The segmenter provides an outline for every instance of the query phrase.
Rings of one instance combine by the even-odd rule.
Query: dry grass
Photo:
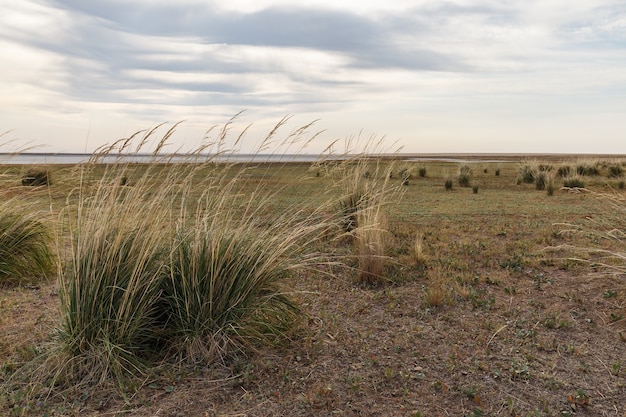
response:
[[[291,269],[280,282],[281,290],[299,309],[300,324],[269,345],[256,344],[250,353],[195,367],[194,345],[187,351],[181,346],[164,353],[186,352],[187,364],[167,362],[143,371],[145,378],[120,390],[80,388],[54,391],[33,403],[19,398],[25,387],[2,391],[1,413],[68,416],[115,414],[139,416],[172,415],[315,415],[338,414],[375,415],[565,415],[569,413],[609,416],[624,415],[624,377],[622,352],[625,345],[623,285],[620,258],[608,254],[623,254],[623,241],[615,231],[623,229],[623,192],[615,195],[615,203],[586,192],[572,193],[558,190],[550,197],[529,185],[515,185],[517,162],[484,163],[489,173],[499,167],[500,176],[477,171],[474,178],[481,183],[480,195],[463,188],[448,192],[441,186],[445,176],[457,164],[435,161],[426,163],[429,175],[402,187],[400,178],[377,174],[370,164],[368,181],[388,179],[390,187],[400,187],[404,195],[389,193],[380,207],[385,219],[362,220],[357,228],[347,234],[337,225],[339,201],[346,191],[342,182],[349,164],[309,166],[297,164],[257,164],[230,172],[224,181],[235,179],[237,199],[224,199],[224,205],[237,214],[255,213],[251,229],[236,229],[262,232],[276,221],[276,215],[329,222],[321,235],[311,241],[311,252],[294,250],[286,265],[307,267]],[[50,346],[50,328],[59,323],[57,285],[47,281],[38,288],[22,287],[4,289],[0,296],[2,350],[6,355],[0,376],[4,380]],[[383,285],[365,286],[356,284],[360,267],[354,256],[358,231],[385,230]],[[72,167],[50,167],[56,181],[49,191],[20,189],[17,198],[35,207],[59,212],[78,196],[68,192],[80,185]],[[171,204],[174,224],[184,208],[190,225],[213,224],[202,209],[204,190],[191,186],[185,197]],[[417,266],[414,252],[418,234],[427,236],[428,263]],[[180,228],[191,244],[215,227]],[[609,191],[602,177],[585,177],[588,189],[601,193]],[[132,166],[124,172],[133,188],[146,167]],[[96,188],[104,167],[97,166],[84,183]],[[211,175],[208,165],[193,175],[192,184]],[[5,179],[19,183],[20,169],[9,172]],[[557,166],[568,159],[539,160]],[[294,202],[303,202],[302,210],[289,211]],[[268,199],[258,192],[262,187],[272,191]],[[281,232],[276,231],[273,245],[281,243]],[[558,222],[574,225],[569,233]],[[159,165],[164,174],[175,166]],[[315,256],[319,253],[330,254],[330,260]],[[246,204],[253,201],[263,202],[261,206]],[[545,247],[559,248],[546,254]],[[588,248],[576,254],[572,248]],[[364,242],[378,239],[369,235]]]
[[[423,266],[429,261],[425,252],[425,236],[423,232],[417,231],[412,248],[411,254],[413,259],[418,266]]]
[[[363,210],[359,213],[359,227],[355,232],[355,249],[358,262],[358,283],[369,285],[380,283],[385,281],[384,273],[385,255],[385,241],[384,218],[379,207],[370,207]]]

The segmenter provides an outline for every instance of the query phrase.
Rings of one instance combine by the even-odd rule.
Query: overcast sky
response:
[[[42,146],[41,151],[83,152],[160,123],[185,120],[173,138],[174,146],[196,147],[209,127],[221,124],[243,109],[239,127],[254,123],[246,138],[252,144],[284,115],[294,115],[283,133],[319,118],[313,130],[324,130],[308,151],[318,152],[332,140],[358,134],[384,136],[391,142],[403,145],[403,152],[626,153],[626,3],[622,0],[466,0],[444,1],[410,0],[237,0],[221,1],[199,0],[0,0],[0,92],[0,133],[11,130],[0,141]]]

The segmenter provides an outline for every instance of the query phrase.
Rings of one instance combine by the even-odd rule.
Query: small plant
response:
[[[429,276],[428,284],[424,293],[424,302],[426,307],[433,308],[441,307],[446,304],[451,304],[453,300],[451,292],[452,290],[452,283],[447,272],[437,269]]]
[[[496,168],[495,172],[495,176],[500,176],[500,168]]]
[[[453,182],[451,178],[450,180],[449,178],[445,180],[444,185],[445,188],[448,192],[448,190],[452,190],[453,186]]]
[[[583,389],[579,388],[576,393],[576,394],[567,396],[568,401],[574,410],[579,407],[584,408],[588,406],[590,400],[589,396],[585,393]]]
[[[626,188],[626,182],[624,181],[620,181],[618,184],[618,189],[622,190]]]
[[[424,265],[427,261],[426,256],[424,252],[425,237],[423,233],[418,232],[415,238],[411,253],[414,260],[418,266]]]
[[[471,166],[468,164],[461,164],[458,169],[457,178],[459,186],[464,187],[469,187],[470,185],[472,174],[473,172]]]
[[[621,360],[616,360],[612,365],[611,374],[615,376],[619,376],[620,372],[622,368],[622,364]]]
[[[427,171],[426,167],[420,167],[418,172],[420,177],[424,178],[425,177],[427,176]]]
[[[476,185],[475,184],[472,188],[473,194],[477,194],[479,189],[480,188]]]

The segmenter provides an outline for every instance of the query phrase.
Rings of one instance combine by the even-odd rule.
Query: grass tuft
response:
[[[415,237],[415,239],[412,248],[411,254],[413,259],[418,266],[422,266],[426,264],[428,260],[425,251],[425,236],[422,232],[418,232]]]
[[[457,178],[459,186],[464,187],[469,187],[473,173],[473,170],[469,164],[462,164],[458,166]]]
[[[42,213],[32,212],[26,207],[18,207],[10,200],[0,206],[0,285],[25,283],[40,279],[49,275],[55,269],[54,257],[51,246],[51,231],[40,219]]]

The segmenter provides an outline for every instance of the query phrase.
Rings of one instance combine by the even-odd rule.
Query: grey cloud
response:
[[[463,70],[463,65],[452,57],[445,57],[440,53],[424,48],[405,48],[394,43],[393,39],[396,34],[418,38],[433,30],[425,20],[411,19],[404,15],[384,15],[373,19],[342,11],[300,8],[270,8],[249,14],[225,13],[209,5],[185,4],[151,6],[139,3],[125,4],[115,2],[64,0],[56,3],[65,9],[101,19],[121,31],[143,35],[160,36],[194,36],[207,43],[214,44],[305,48],[340,53],[351,58],[355,67],[400,68],[411,70]]]
[[[208,45],[241,46],[306,49],[333,53],[345,57],[347,69],[370,70],[396,68],[408,70],[459,70],[464,66],[454,59],[419,45],[419,37],[429,32],[428,24],[408,15],[397,16],[387,15],[373,19],[346,12],[295,8],[272,8],[249,14],[225,13],[206,5],[188,5],[177,3],[156,6],[138,2],[105,1],[51,0],[52,7],[63,10],[69,16],[53,31],[63,33],[63,39],[45,35],[48,28],[33,29],[26,32],[9,34],[13,41],[49,51],[63,58],[64,72],[61,81],[65,93],[79,100],[135,103],[154,99],[156,91],[163,90],[163,101],[179,100],[181,105],[191,105],[233,102],[247,108],[271,103],[278,104],[326,102],[325,95],[335,87],[361,88],[366,89],[367,85],[335,78],[334,74],[301,74],[283,67],[281,62],[268,60],[259,66],[253,59],[227,59],[212,52]],[[250,94],[255,91],[249,80],[250,74],[281,73],[304,88],[289,94],[261,97]],[[184,73],[203,74],[242,74],[242,82],[194,79],[190,81],[184,77]],[[163,76],[142,78],[141,71],[181,74],[180,80]],[[183,100],[167,94],[166,90],[191,92],[192,98]],[[193,48],[193,53],[185,51],[186,42],[200,42],[200,48]],[[396,36],[415,38],[415,42],[395,43]],[[181,50],[171,49],[174,42],[180,42]],[[161,50],[162,43],[168,44],[168,50]]]

